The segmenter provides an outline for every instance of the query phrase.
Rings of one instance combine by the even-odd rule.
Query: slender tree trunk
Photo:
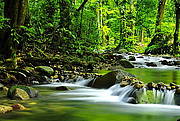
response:
[[[174,35],[173,51],[174,56],[176,53],[177,55],[178,50],[178,46],[180,43],[179,41],[178,43],[178,37],[180,29],[180,0],[178,3],[178,0],[176,0],[175,3],[175,7],[176,11],[175,9],[176,19],[176,27]]]
[[[125,5],[119,6],[119,4],[116,0],[115,2],[116,4],[119,8],[119,13],[121,17],[120,22],[119,20],[120,24],[119,22],[120,26],[119,24],[120,28],[120,40],[118,46],[113,50],[115,51],[119,51],[117,50],[121,49],[122,46],[124,46],[126,35],[126,30],[125,32],[126,26],[126,16],[125,18],[126,10],[126,6]]]
[[[140,30],[139,41],[142,42],[144,41],[144,30],[142,29]]]
[[[1,37],[0,38],[0,42],[1,54],[4,55],[5,58],[9,58],[13,56],[12,55],[16,53],[16,43],[14,41],[12,34],[12,29],[16,30],[15,31],[19,29],[20,26],[25,24],[26,15],[28,10],[28,0],[6,0],[5,3],[4,10],[4,14],[5,18],[8,18],[9,20],[7,24],[9,25],[9,28],[5,28]]]
[[[83,7],[81,10],[80,23],[79,29],[77,31],[77,37],[80,38],[81,38],[82,28],[83,15],[83,9],[84,11]]]

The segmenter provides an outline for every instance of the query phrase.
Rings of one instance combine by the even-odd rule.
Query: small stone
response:
[[[167,90],[171,90],[171,87],[169,86],[166,87]]]
[[[26,109],[23,105],[19,104],[15,104],[15,105],[10,106],[14,109],[12,110],[25,110]]]
[[[128,81],[122,81],[120,84],[121,87],[124,87],[130,84]]]
[[[7,95],[8,91],[8,88],[4,86],[3,89],[3,94]]]

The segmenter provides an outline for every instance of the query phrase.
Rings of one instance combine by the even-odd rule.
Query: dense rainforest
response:
[[[158,119],[169,121],[180,119],[180,71],[180,0],[0,0],[0,118],[2,115],[2,121],[37,121],[41,120],[48,121],[109,121],[113,120],[122,121],[132,121],[132,119],[138,121],[159,121]]]
[[[179,23],[180,15],[179,0],[83,0],[51,0],[47,1],[39,0],[25,0],[21,1],[17,0],[16,1],[10,0],[1,0],[0,7],[0,36],[1,56],[5,58],[10,58],[15,57],[18,53],[23,52],[30,55],[36,52],[34,51],[45,53],[51,50],[55,52],[66,53],[74,53],[78,55],[82,55],[85,53],[92,53],[107,50],[114,51],[118,51],[121,49],[126,49],[127,51],[151,54],[171,54],[178,55],[179,51]]]

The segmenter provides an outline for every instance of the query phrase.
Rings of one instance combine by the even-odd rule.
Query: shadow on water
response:
[[[136,75],[139,79],[147,83],[148,82],[163,82],[169,84],[167,83],[173,82],[180,85],[180,71],[178,70],[165,70],[155,69],[139,68],[134,68],[132,69],[125,69],[129,72]]]

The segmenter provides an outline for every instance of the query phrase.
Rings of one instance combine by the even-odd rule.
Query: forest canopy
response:
[[[86,52],[92,53],[106,50],[117,51],[124,49],[128,51],[149,54],[171,54],[178,55],[179,51],[180,37],[179,32],[180,10],[180,0],[47,0],[4,0],[6,1],[1,0],[0,5],[0,52],[3,57],[7,58],[11,58],[21,51],[30,54],[31,50],[35,48],[41,52],[53,50],[60,52],[72,52],[81,55]]]

